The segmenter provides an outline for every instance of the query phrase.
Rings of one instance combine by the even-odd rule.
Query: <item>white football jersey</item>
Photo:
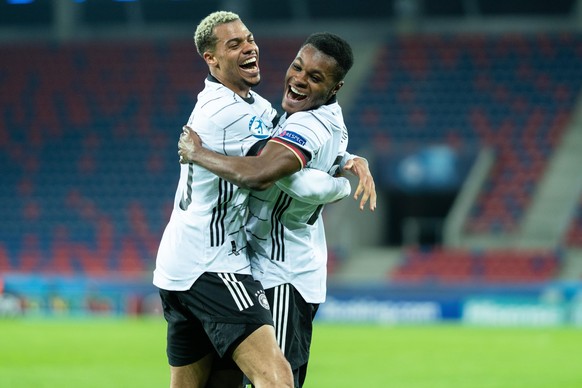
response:
[[[249,258],[247,253],[244,227],[247,219],[249,190],[241,189],[203,168],[193,164],[182,164],[172,214],[163,234],[157,256],[153,282],[157,287],[168,290],[187,290],[203,272],[224,272],[251,274]],[[273,130],[272,122],[277,114],[269,102],[253,92],[245,100],[210,76],[205,81],[205,88],[198,96],[198,100],[187,124],[198,133],[205,147],[224,155],[244,156],[258,140],[270,138]]]
[[[324,303],[326,295],[327,259],[327,250],[323,220],[321,216],[322,206],[303,202],[293,198],[274,185],[265,191],[253,192],[249,201],[250,214],[247,228],[253,276],[262,283],[264,288],[271,288],[284,283],[291,283],[301,294],[306,301],[312,303]],[[277,141],[292,150],[305,166],[334,174],[347,147],[348,135],[340,105],[334,101],[315,110],[295,113],[281,120],[275,129],[276,136],[269,141]]]

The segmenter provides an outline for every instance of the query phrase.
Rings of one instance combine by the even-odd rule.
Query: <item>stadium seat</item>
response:
[[[538,34],[516,33],[507,35],[483,34],[421,34],[388,38],[377,56],[366,82],[357,95],[355,106],[346,120],[351,132],[351,143],[357,150],[376,143],[378,152],[389,152],[411,143],[446,143],[460,149],[475,144],[492,147],[497,154],[495,166],[464,227],[468,233],[505,233],[515,231],[523,215],[554,146],[561,135],[582,85],[581,49],[582,35],[573,33],[554,33]]]
[[[195,102],[207,70],[189,40],[152,42],[82,42],[63,44],[39,43],[32,46],[3,45],[0,77],[5,93],[0,93],[0,166],[3,176],[0,195],[3,204],[0,228],[0,271],[58,271],[102,274],[112,270],[138,274],[153,269],[157,244],[170,213],[179,170],[175,150],[176,139]],[[354,105],[344,111],[354,152],[371,143],[384,151],[405,144],[448,143],[459,149],[477,144],[493,146],[498,156],[493,172],[470,214],[466,229],[472,232],[489,231],[506,232],[516,229],[554,146],[560,138],[582,83],[582,34],[551,33],[540,35],[518,34],[509,36],[444,34],[388,37],[377,55],[365,82],[355,90]],[[285,70],[295,55],[302,39],[267,38],[261,41],[261,64],[263,81],[257,90],[279,107]],[[475,254],[455,253],[454,259],[439,257],[429,265],[423,255],[411,257],[408,266],[397,270],[395,277],[423,279],[431,276],[449,282],[475,277]],[[582,216],[578,215],[570,230],[567,242],[582,245]],[[495,263],[483,278],[497,279]]]
[[[581,197],[578,204],[576,212],[568,229],[566,235],[566,239],[565,243],[569,246],[581,248],[582,246],[582,197]]]
[[[557,275],[561,263],[560,253],[552,250],[509,250],[499,249],[485,250],[445,249],[438,248],[425,250],[409,249],[403,253],[402,263],[387,274],[389,281],[397,283],[412,283],[465,284],[536,283],[549,281]]]

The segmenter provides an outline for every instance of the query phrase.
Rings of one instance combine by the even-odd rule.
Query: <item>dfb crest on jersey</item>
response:
[[[259,139],[264,139],[269,138],[270,134],[268,126],[264,123],[262,119],[254,115],[249,122],[249,130],[253,136]]]
[[[268,310],[270,310],[270,309],[267,297],[266,296],[264,290],[258,290],[255,294],[255,295],[259,302],[261,306]]]

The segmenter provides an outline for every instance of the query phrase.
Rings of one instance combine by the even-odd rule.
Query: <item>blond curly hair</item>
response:
[[[205,17],[197,26],[194,36],[194,40],[198,53],[202,56],[205,51],[214,51],[217,42],[217,39],[213,31],[216,26],[241,19],[238,14],[228,11],[216,11]]]

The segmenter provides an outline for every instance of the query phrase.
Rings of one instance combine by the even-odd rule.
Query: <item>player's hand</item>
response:
[[[195,161],[197,153],[202,147],[202,143],[200,138],[198,134],[188,126],[184,126],[178,142],[178,154],[180,158],[179,160],[181,164],[187,164]]]
[[[359,202],[360,211],[364,209],[365,204],[369,201],[369,207],[370,211],[374,211],[376,207],[376,201],[377,197],[375,187],[375,183],[372,174],[371,174],[367,160],[363,158],[357,157],[347,161],[344,167],[344,171],[349,171],[357,177],[359,178],[359,182],[354,194],[353,198],[357,201],[361,194],[360,204]]]

